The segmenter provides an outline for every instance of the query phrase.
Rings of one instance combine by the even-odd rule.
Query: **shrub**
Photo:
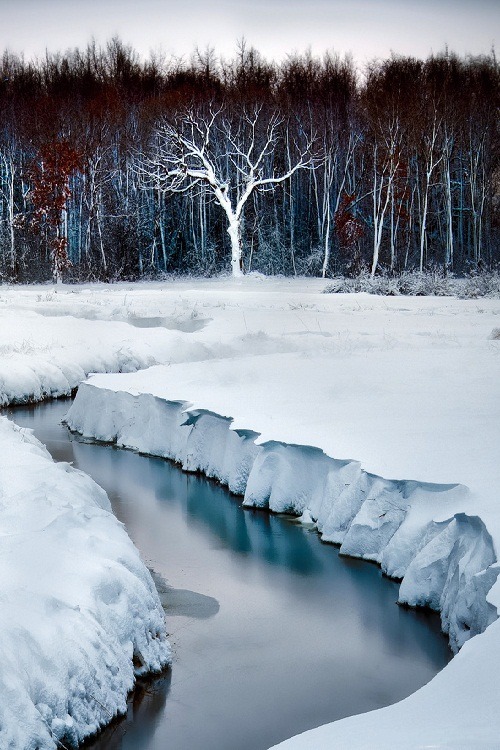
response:
[[[354,278],[340,277],[336,278],[324,289],[324,293],[348,293],[363,292],[376,295],[391,296],[405,295],[412,296],[455,296],[462,299],[468,299],[482,297],[500,298],[500,274],[496,272],[475,273],[463,278],[457,278],[450,274],[446,275],[441,271],[430,271],[426,272],[412,271],[394,275],[382,274],[372,279],[368,272],[363,272]]]

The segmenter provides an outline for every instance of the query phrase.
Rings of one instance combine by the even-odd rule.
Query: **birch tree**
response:
[[[8,250],[4,248],[4,256],[8,256],[8,262],[4,264],[10,266],[10,270],[13,275],[15,269],[16,261],[15,238],[15,202],[14,197],[16,170],[16,165],[14,155],[14,143],[12,139],[9,144],[4,148],[0,148],[0,198],[3,204],[2,209],[5,207],[6,211],[2,210],[2,218],[5,213],[7,217],[2,221],[6,224],[8,232]]]
[[[374,277],[378,264],[385,218],[391,199],[393,199],[394,185],[399,168],[401,156],[401,130],[397,119],[390,126],[381,146],[376,140],[374,144],[373,164],[372,206],[373,216],[373,250],[371,270],[371,277]],[[394,250],[391,246],[391,257]]]

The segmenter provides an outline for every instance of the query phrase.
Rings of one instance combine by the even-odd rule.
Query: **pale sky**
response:
[[[343,54],[351,51],[356,62],[362,64],[375,57],[386,58],[391,52],[422,57],[442,51],[446,45],[459,54],[487,54],[500,38],[500,0],[308,0],[110,0],[0,0],[0,48],[23,54],[28,58],[50,51],[62,51],[75,46],[84,47],[93,36],[98,43],[104,43],[114,35],[133,45],[140,54],[147,57],[151,50],[162,49],[165,53],[188,57],[196,46],[203,49],[209,44],[219,54],[230,56],[235,52],[237,40],[243,37],[269,59],[281,59],[289,52],[310,50],[319,56],[327,50]]]

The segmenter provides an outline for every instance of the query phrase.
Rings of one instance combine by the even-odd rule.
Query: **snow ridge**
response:
[[[497,617],[496,607],[488,601],[488,593],[500,571],[492,539],[481,519],[456,511],[470,491],[463,485],[444,485],[402,480],[389,480],[364,471],[359,462],[333,459],[317,448],[271,441],[259,445],[257,432],[231,429],[232,420],[209,411],[191,408],[188,402],[167,400],[150,394],[107,389],[87,382],[82,384],[66,418],[69,427],[85,436],[177,461],[185,471],[201,472],[225,484],[233,493],[244,495],[244,505],[297,515],[305,522],[314,523],[323,541],[340,544],[340,554],[376,561],[388,576],[402,579],[398,602],[410,606],[425,606],[441,612],[442,630],[448,634],[451,647],[455,652],[474,635],[483,632]]]
[[[0,748],[32,748],[54,750],[58,747],[75,747],[127,709],[126,698],[138,675],[163,670],[170,662],[170,649],[166,636],[163,611],[152,578],[121,523],[112,514],[106,493],[88,476],[64,463],[56,463],[30,430],[21,429],[4,417],[0,418],[0,652],[2,667],[0,674]]]

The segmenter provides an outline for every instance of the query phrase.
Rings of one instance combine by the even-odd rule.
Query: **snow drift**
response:
[[[170,663],[170,649],[167,641],[162,607],[149,573],[123,527],[112,514],[106,493],[88,476],[64,463],[54,463],[45,448],[28,430],[20,429],[4,417],[0,418],[0,600],[0,655],[2,666],[0,673],[0,747],[48,749],[75,746],[126,709],[126,698],[138,675],[163,669]]]
[[[459,510],[469,491],[464,486],[388,480],[364,471],[358,461],[335,460],[316,448],[273,441],[257,444],[258,432],[231,429],[232,420],[204,410],[190,408],[190,403],[166,400],[149,393],[127,392],[127,376],[120,376],[124,391],[105,388],[105,375],[82,384],[66,418],[69,428],[86,436],[176,461],[187,471],[198,471],[227,485],[232,492],[244,495],[244,505],[266,508],[274,512],[295,514],[316,525],[323,540],[340,544],[340,553],[377,562],[388,576],[402,579],[399,602],[411,606],[426,606],[441,612],[443,630],[448,633],[452,649],[456,651],[473,635],[482,632],[497,616],[496,607],[488,601],[487,594],[499,572],[493,542],[483,522]]]

